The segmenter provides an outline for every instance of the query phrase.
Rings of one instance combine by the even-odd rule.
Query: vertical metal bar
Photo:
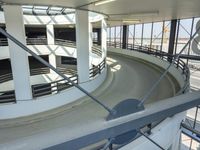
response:
[[[107,150],[108,147],[110,149],[111,147],[111,150],[112,150],[112,146],[111,146],[114,139],[115,138],[110,138],[112,139],[109,139],[105,146],[101,149],[103,150]]]
[[[160,51],[164,50],[163,49],[163,41],[164,35],[165,25],[165,21],[163,21],[162,31],[161,44]]]
[[[120,39],[122,38],[122,47],[123,49],[127,49],[127,25],[123,25],[122,28],[123,26],[122,30],[123,28],[122,37]],[[121,36],[121,33],[120,34]]]
[[[110,35],[109,42],[110,40],[109,45],[110,46],[111,46],[111,26],[109,32],[110,30]]]
[[[119,26],[120,30],[120,48],[122,48],[122,26]]]
[[[134,34],[133,37],[133,48],[134,50],[135,40],[135,27],[136,25],[134,23],[134,27],[133,31],[134,29],[133,34]]]
[[[193,32],[194,24],[194,16],[192,19],[191,31],[190,34],[190,39],[191,37]],[[191,43],[190,41],[188,48],[188,52],[187,55],[190,55]],[[189,61],[187,57],[187,63],[186,63],[188,66],[188,61]]]
[[[198,107],[196,107],[195,117],[194,120],[193,127],[191,128],[195,129],[196,126],[197,116],[198,111]],[[190,145],[190,150],[192,149],[193,138],[192,140],[191,138]],[[193,135],[193,132],[192,133]]]
[[[142,29],[141,42],[141,47],[143,44],[143,39],[144,27],[144,22],[142,25]]]
[[[114,32],[115,30],[114,34],[114,38],[115,46],[116,49],[116,26],[113,28],[115,28]]]
[[[127,25],[127,35],[126,46],[128,50],[129,47],[129,25]]]
[[[166,150],[162,147],[157,143],[147,136],[141,131],[138,132],[142,135],[154,144],[162,150]]]
[[[151,49],[152,47],[152,43],[153,33],[154,27],[154,23],[152,21],[151,33],[150,46]]]
[[[179,36],[179,32],[180,24],[180,19],[178,20],[177,31],[176,36],[175,49],[175,55],[177,52],[177,48]]]
[[[177,22],[177,20],[173,20],[171,21],[170,36],[168,50],[168,55],[169,53],[168,60],[170,62],[172,62],[172,57],[171,56],[173,55],[174,51],[174,45],[176,32]]]

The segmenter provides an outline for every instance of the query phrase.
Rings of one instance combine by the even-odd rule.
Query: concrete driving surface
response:
[[[0,121],[0,149],[10,149],[8,150],[17,149],[42,149],[67,141],[65,140],[73,139],[81,135],[84,135],[93,131],[95,127],[100,127],[104,125],[106,116],[109,115],[107,111],[86,96],[78,102],[40,114],[23,118],[12,120]],[[105,104],[111,108],[123,100],[130,98],[141,99],[159,77],[163,70],[160,68],[151,64],[135,58],[130,58],[120,55],[112,54],[107,57],[108,69],[108,73],[107,78],[99,88],[92,93]],[[156,89],[147,103],[160,100],[174,96],[176,91],[177,83],[169,74],[162,81]]]

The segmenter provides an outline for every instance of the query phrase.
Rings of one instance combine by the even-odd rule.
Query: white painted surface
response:
[[[107,55],[107,25],[105,19],[102,19],[101,22],[101,44],[102,58],[105,58]]]
[[[75,24],[75,14],[68,14],[66,15],[62,15],[50,16],[30,15],[23,15],[24,17],[24,24],[27,25],[45,25],[50,24],[55,25],[53,24],[59,25],[57,24],[64,25],[68,25],[66,24],[72,25],[70,24]],[[97,22],[104,18],[104,16],[100,14],[92,12],[89,12],[89,21],[92,22]],[[2,12],[0,12],[0,23],[5,23],[4,13]]]
[[[48,45],[54,45],[55,41],[54,29],[54,25],[50,24],[48,24],[46,25],[46,29],[47,41]]]
[[[90,42],[89,25],[89,19],[88,12],[86,11],[76,10],[76,37],[77,55],[77,70],[79,77],[79,83],[85,82],[89,80],[89,72],[90,60],[89,56],[90,56],[91,45],[89,44]]]
[[[54,54],[58,56],[67,56],[76,58],[77,57],[77,53],[76,48],[62,46],[56,45],[28,45],[27,47],[38,55],[47,55]],[[1,46],[0,57],[1,59],[5,59],[10,58],[9,54],[9,50],[8,46],[3,46],[2,48]],[[18,50],[18,47],[17,48]]]
[[[85,96],[85,94],[81,92],[81,91],[74,87],[64,90],[57,94],[53,95],[44,96],[33,100],[22,101],[15,103],[17,104],[12,104],[0,105],[0,120],[3,119],[8,119],[26,116],[31,115],[42,112],[46,111],[65,105],[75,101],[80,98],[84,96]],[[107,72],[105,68],[104,71],[98,76],[94,79],[90,81],[88,81],[79,85],[89,92],[91,92],[93,91],[100,86],[103,81],[105,80]],[[27,109],[22,109],[22,108],[26,108]]]
[[[179,150],[175,148],[174,145],[177,145],[179,143],[180,133],[180,124],[182,120],[183,120],[185,116],[185,112],[178,114],[170,118],[168,118],[166,119],[154,128],[152,130],[152,134],[148,137],[150,138],[167,150],[171,145],[174,148],[171,150]],[[121,150],[159,150],[161,149],[144,137],[142,135],[141,137],[128,144],[120,149]]]
[[[46,26],[46,30],[47,38],[48,50],[50,46],[51,45],[55,45],[55,40],[54,29],[54,25],[50,24],[49,24],[47,25]],[[52,52],[49,54],[49,62],[52,66],[56,68],[56,55],[54,51],[50,51]],[[54,73],[54,71],[50,69],[50,72],[53,73]]]
[[[16,44],[9,40],[8,41],[9,49],[10,51],[11,65],[14,81],[14,86],[16,90],[15,89],[16,100],[32,99],[32,92],[30,84],[30,80],[29,75],[30,75],[28,57],[27,53],[21,48],[16,45]],[[8,33],[9,33],[21,42],[21,43],[26,44],[25,33],[22,10],[21,6],[17,6],[5,5],[4,8],[6,24],[6,28]]]

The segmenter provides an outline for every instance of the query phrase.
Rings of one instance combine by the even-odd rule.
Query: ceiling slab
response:
[[[16,0],[18,1],[10,0],[2,0],[2,2],[9,4],[18,4],[22,5],[26,4],[35,5],[47,5],[67,7],[83,9],[89,10],[97,12],[100,12],[109,16],[108,19],[108,23],[112,26],[116,24],[116,25],[123,24],[122,20],[130,19],[135,20],[139,20],[142,22],[150,22],[177,19],[196,17],[200,17],[200,10],[199,8],[200,4],[200,0],[117,0],[113,2],[102,5],[96,6],[92,3],[96,1],[94,0],[39,0],[41,1],[35,0]]]

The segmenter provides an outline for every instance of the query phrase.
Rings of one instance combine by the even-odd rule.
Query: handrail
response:
[[[27,38],[26,41],[27,45],[46,45],[48,44],[47,39],[48,38]],[[74,48],[76,47],[76,42],[68,40],[62,39],[57,39],[56,37],[55,42],[55,44],[58,45],[62,46],[66,46]],[[96,55],[101,57],[102,55],[102,53],[101,48],[96,45],[92,47],[92,53],[96,54]],[[8,46],[8,42],[7,38],[0,38],[0,46]]]
[[[171,58],[175,57],[175,55],[171,55],[167,53],[156,49],[143,46],[139,45],[137,45],[127,44],[127,49],[132,50],[143,53],[150,55],[152,55],[161,59],[168,62],[170,60],[167,58],[171,57]],[[190,71],[188,67],[185,63],[181,58],[177,58],[179,59],[175,60],[174,66],[178,69],[182,70],[182,72],[185,77],[185,82],[183,86],[178,93],[175,94],[177,95],[181,93],[185,93],[185,91],[187,88],[189,84]],[[110,43],[108,40],[108,46],[111,45],[111,46],[115,46],[115,42],[112,43],[114,44],[110,44]]]
[[[148,99],[151,95],[155,89],[159,84],[161,81],[167,74],[172,65],[174,65],[174,64],[177,58],[178,60],[180,56],[185,49],[190,43],[192,39],[196,36],[196,33],[197,35],[200,29],[200,26],[193,35],[194,36],[191,36],[189,40],[182,49],[179,53],[180,54],[178,54],[173,58],[171,62],[168,66],[165,71],[160,77],[153,85],[143,98],[142,97],[140,104],[139,102],[138,107],[142,105],[142,103],[143,105],[145,101],[148,100]]]
[[[72,87],[72,85],[67,82],[63,79],[59,79],[61,80],[54,81],[47,83],[43,83],[37,84],[32,85],[32,93],[34,98],[35,98],[46,95],[59,93],[59,92],[68,88]],[[97,74],[101,74],[102,71],[105,67],[105,58],[99,65],[95,66],[93,66],[90,70],[90,77],[91,79],[95,77],[96,77]],[[71,70],[64,68],[58,67],[60,68],[57,68],[60,72],[64,74],[71,75],[69,78],[76,83],[78,83],[78,78],[77,71],[75,70]],[[45,74],[50,72],[49,68],[47,67],[43,67],[45,68],[39,68],[31,69],[30,71],[31,75]],[[3,94],[10,92],[10,91],[0,91],[0,103],[5,102],[3,99],[7,99],[9,98],[13,100],[14,102],[15,98],[15,95],[12,95],[12,94],[4,96]],[[12,80],[12,73],[7,73],[9,74],[0,75],[0,83],[6,82]],[[12,90],[13,94],[14,92],[14,90]],[[2,93],[2,97],[1,95]],[[9,100],[8,102],[10,102]]]
[[[7,38],[0,38],[0,46],[8,46],[8,42]]]
[[[114,111],[107,106],[105,105],[99,100],[83,88],[77,84],[73,82],[73,81],[63,74],[58,71],[55,67],[50,64],[42,58],[32,51],[27,47],[11,35],[1,28],[0,29],[0,33],[1,33],[17,45],[30,54],[36,59],[43,64],[51,69],[56,73],[66,80],[74,86],[84,93],[94,101],[101,106],[111,114],[115,113],[114,112]]]
[[[72,47],[75,48],[76,46],[76,42],[68,40],[62,39],[57,39],[56,37],[55,42],[55,44],[59,45]],[[101,48],[100,48],[96,45],[94,46],[92,46],[92,53],[93,53],[101,57],[102,55],[102,53]]]
[[[171,58],[175,57],[175,55],[171,55],[165,52],[155,49],[139,45],[136,45],[128,44],[128,49],[131,50],[136,51],[147,54],[152,55],[161,59],[168,62],[170,60],[167,58],[171,57]],[[174,64],[176,68],[182,70],[182,72],[185,77],[185,82],[183,86],[176,94],[177,95],[183,93],[185,93],[185,91],[187,88],[189,84],[189,80],[190,72],[188,67],[182,59],[178,58],[179,59],[175,60]],[[109,46],[110,44],[111,46],[110,42],[107,42]]]
[[[167,59],[168,62],[170,57],[171,61],[172,60],[165,71],[160,77],[154,84],[147,93],[141,100],[141,101],[138,106],[140,106],[150,97],[152,93],[158,85],[163,78],[165,77],[169,70],[172,65],[176,65],[180,67],[181,64],[182,66],[181,70],[182,68],[184,75],[186,71],[186,79],[187,81],[184,86],[181,90],[180,92],[184,92],[187,87],[189,84],[189,70],[190,69],[186,68],[185,62],[184,64],[182,60],[180,60],[180,56],[184,50],[189,44],[191,41],[196,35],[200,29],[200,28],[196,30],[196,31],[193,35],[185,45],[182,49],[179,54],[175,55],[167,55],[163,52],[158,52],[158,50],[151,48],[140,46],[136,46],[134,45],[131,49],[135,50],[135,47],[137,47],[137,50],[144,53],[153,54],[155,55],[160,54],[162,58],[162,59],[166,56],[168,56]],[[116,42],[115,45],[116,47]],[[129,49],[129,44],[128,47]]]
[[[36,85],[33,85],[32,88],[33,97],[37,97],[47,95],[54,93],[58,93],[63,90],[68,89],[66,88],[72,87],[72,84],[67,81],[66,83],[65,79],[59,79],[61,80],[51,82],[49,83],[40,84]],[[70,76],[69,79],[71,79],[73,82],[78,83],[78,75],[76,74],[77,75]]]
[[[47,38],[27,38],[26,41],[27,45],[34,45],[32,44],[37,45],[47,45]]]

